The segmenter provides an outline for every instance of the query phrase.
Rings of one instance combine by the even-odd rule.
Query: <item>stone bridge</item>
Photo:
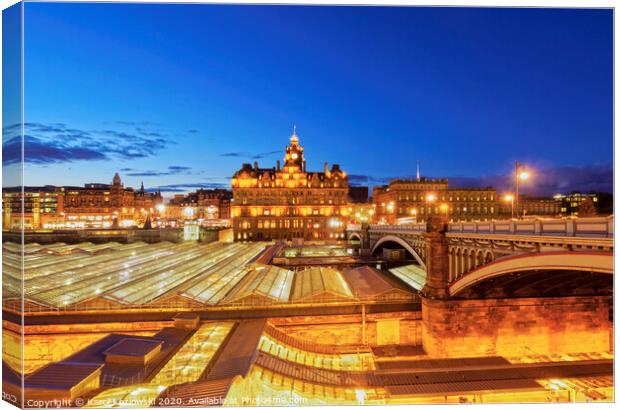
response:
[[[446,223],[439,218],[428,224],[423,223],[402,225],[350,225],[347,229],[347,238],[353,243],[359,243],[364,252],[376,255],[384,248],[404,248],[423,270],[427,272],[428,281],[433,282],[429,275],[428,260],[431,253],[435,267],[442,267],[445,296],[463,295],[466,289],[488,279],[523,272],[540,272],[544,271],[613,273],[613,217],[563,219],[512,220],[480,222]],[[567,272],[564,277],[572,277]]]
[[[569,219],[447,223],[439,217],[432,217],[427,224],[348,226],[348,237],[351,242],[359,243],[362,253],[378,254],[384,248],[404,247],[426,275],[425,283],[420,293],[422,304],[422,340],[425,351],[432,356],[454,357],[500,355],[505,357],[536,354],[558,354],[589,351],[613,351],[613,217]]]

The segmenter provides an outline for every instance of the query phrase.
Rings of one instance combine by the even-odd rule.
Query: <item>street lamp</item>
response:
[[[431,209],[430,204],[436,200],[436,195],[432,193],[428,193],[425,198],[426,200],[427,206],[427,210],[426,215],[430,214],[429,213],[429,211],[432,215],[432,212],[430,212]]]
[[[446,204],[441,204],[440,206],[440,210],[445,212],[445,216],[447,217],[448,215],[448,205]]]
[[[511,205],[511,218],[514,218],[514,196],[511,194],[506,194],[503,198],[505,202],[509,202]]]
[[[516,206],[518,217],[520,217],[519,198],[519,181],[526,181],[529,177],[529,172],[527,171],[525,163],[520,163],[517,161],[515,161],[515,196]]]

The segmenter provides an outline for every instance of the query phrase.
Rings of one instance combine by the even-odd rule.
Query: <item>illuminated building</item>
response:
[[[42,187],[24,187],[23,216],[24,229],[37,229],[46,226],[64,226],[65,219],[62,212],[64,195],[61,188],[50,186]],[[3,229],[8,230],[21,230],[22,214],[21,187],[10,187],[8,188],[3,188]]]
[[[521,214],[525,216],[556,216],[560,215],[560,202],[553,198],[545,197],[532,197],[521,195],[519,201],[519,206]],[[504,217],[512,215],[511,208],[512,204],[508,201],[504,200],[498,202],[498,210],[500,215]],[[516,215],[516,208],[515,210],[515,217]]]
[[[143,224],[149,214],[154,212],[155,206],[163,201],[160,194],[146,193],[143,184],[139,190],[124,187],[118,173],[116,173],[111,184],[89,183],[83,187],[65,186],[24,187],[24,229],[30,230],[41,229],[65,229],[127,227]],[[21,208],[21,187],[3,188],[3,229],[14,230],[20,230]]]
[[[231,208],[232,192],[225,189],[200,189],[185,195],[176,195],[172,198],[167,206],[166,218],[175,219],[199,219],[207,223],[211,222],[216,223],[224,223],[228,224],[231,217]]]
[[[286,150],[284,165],[280,169],[280,161],[274,168],[259,168],[258,163],[244,164],[240,170],[235,173],[232,179],[233,197],[232,214],[235,240],[260,240],[301,238],[311,240],[344,239],[345,219],[347,211],[348,176],[335,163],[330,170],[325,162],[324,172],[307,172],[303,149],[294,130]]]
[[[374,219],[375,205],[371,203],[349,203],[348,208],[348,214],[347,219],[348,223],[357,224],[368,223],[372,223]]]
[[[414,179],[393,179],[388,186],[374,187],[372,196],[375,207],[375,222],[391,224],[403,221],[419,221],[426,220],[429,215],[446,215],[453,220],[484,220],[494,218],[497,214],[497,197],[495,188],[449,188],[447,179],[432,179],[420,177]]]
[[[565,195],[559,194],[554,196],[554,199],[558,202],[561,214],[567,216],[577,216],[582,202],[586,200],[586,198],[590,198],[592,202],[598,213],[599,209],[599,198],[601,195],[592,193],[590,194],[584,194],[577,192],[573,192]],[[612,210],[613,213],[613,207]]]

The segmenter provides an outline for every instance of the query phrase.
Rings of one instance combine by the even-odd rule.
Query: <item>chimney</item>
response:
[[[254,169],[257,170],[258,170],[258,163],[256,160],[254,163]]]
[[[277,160],[277,170],[280,171],[280,160]]]
[[[303,163],[303,171],[305,174],[306,170],[306,160],[304,160]]]
[[[327,174],[329,173],[328,164],[328,162],[325,162],[324,167],[324,173]]]

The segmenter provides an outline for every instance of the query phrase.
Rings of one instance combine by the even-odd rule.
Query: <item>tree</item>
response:
[[[578,214],[579,217],[589,217],[594,216],[598,213],[595,207],[591,197],[586,197],[581,203],[579,207]]]

